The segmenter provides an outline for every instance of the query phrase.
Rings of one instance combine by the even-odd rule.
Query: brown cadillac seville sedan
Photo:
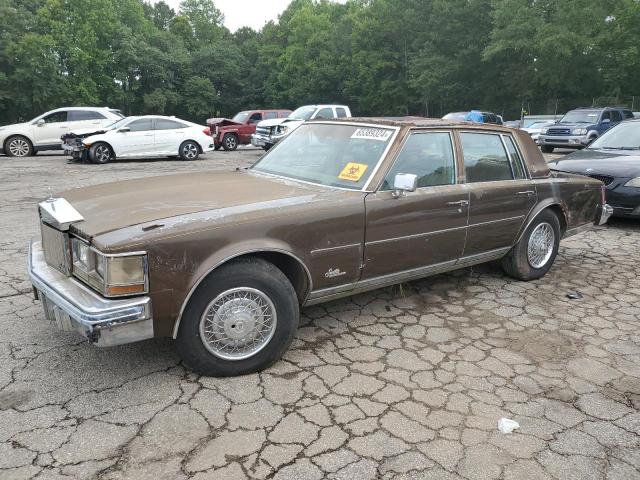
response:
[[[247,170],[160,176],[71,190],[39,204],[42,237],[31,242],[29,271],[33,286],[47,317],[64,330],[77,331],[101,347],[157,337],[173,337],[184,362],[199,373],[224,377],[264,369],[282,356],[295,335],[301,307],[421,277],[499,259],[508,275],[520,280],[539,279],[552,267],[561,238],[608,219],[612,209],[604,202],[603,183],[584,176],[551,172],[529,135],[503,127],[429,120],[351,119],[347,121],[321,121],[304,124]]]

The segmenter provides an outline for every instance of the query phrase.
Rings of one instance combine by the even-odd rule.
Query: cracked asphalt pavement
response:
[[[263,373],[228,379],[203,378],[184,369],[169,340],[161,339],[106,349],[91,347],[74,334],[59,332],[44,319],[40,303],[34,301],[26,271],[28,238],[38,234],[36,203],[56,191],[100,182],[175,172],[233,168],[249,164],[260,155],[259,150],[209,153],[199,162],[159,161],[120,162],[103,166],[68,164],[62,154],[20,159],[0,157],[0,421],[0,478],[5,479],[240,479],[244,478],[309,479],[639,479],[640,471],[640,223],[620,220],[563,241],[554,267],[544,279],[528,283],[508,279],[494,264],[475,267],[305,309],[295,342],[282,361]],[[502,416],[518,421],[521,427],[508,435],[498,433],[497,422]],[[570,292],[579,292],[583,298],[567,299]]]

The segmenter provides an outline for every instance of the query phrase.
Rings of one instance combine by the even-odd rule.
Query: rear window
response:
[[[624,119],[627,119],[634,118],[633,112],[629,110],[623,110],[622,113]]]
[[[510,162],[499,135],[495,134],[473,133],[461,133],[460,136],[462,145],[467,183],[486,182],[491,181],[512,180],[513,176]]]
[[[186,126],[185,124],[173,120],[165,119],[156,119],[155,130],[169,130],[185,128]]]
[[[97,111],[71,110],[69,112],[69,116],[68,121],[78,121],[97,120],[101,120],[107,118]]]
[[[346,118],[347,116],[346,110],[344,108],[338,107],[336,109],[336,114],[337,118]]]

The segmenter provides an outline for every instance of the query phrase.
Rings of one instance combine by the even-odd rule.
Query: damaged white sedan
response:
[[[157,116],[129,116],[99,130],[93,129],[74,130],[61,137],[64,151],[76,161],[88,161],[98,164],[103,164],[116,159],[162,157],[177,157],[183,160],[196,160],[200,154],[214,150],[214,144],[208,128],[175,117]]]

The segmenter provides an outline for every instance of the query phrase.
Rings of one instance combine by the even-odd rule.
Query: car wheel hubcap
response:
[[[19,156],[19,157],[28,155],[29,149],[29,145],[25,140],[21,139],[15,139],[11,141],[9,146],[9,150],[13,156]]]
[[[195,145],[191,144],[188,144],[184,146],[183,150],[183,154],[186,158],[190,159],[195,158],[195,157],[197,153],[197,149]]]
[[[235,137],[228,137],[227,140],[227,144],[228,148],[234,149],[232,148],[234,148],[236,144]]]
[[[276,309],[269,297],[259,290],[247,287],[241,287],[228,290],[218,295],[205,309],[201,317],[199,329],[202,342],[209,352],[217,357],[227,360],[242,360],[253,356],[263,349],[270,341],[274,335],[277,323]]]
[[[553,228],[550,224],[545,222],[537,225],[530,235],[529,239],[527,252],[529,264],[534,268],[541,268],[546,265],[552,255],[555,241],[555,236]]]
[[[98,146],[96,150],[96,156],[99,162],[104,162],[108,161],[110,157],[110,153],[108,148],[104,146]]]

